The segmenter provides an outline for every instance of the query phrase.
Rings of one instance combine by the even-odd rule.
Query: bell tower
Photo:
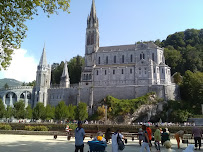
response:
[[[50,65],[47,64],[46,55],[45,47],[44,46],[41,58],[39,64],[37,68],[36,77],[35,96],[35,100],[34,107],[38,102],[42,102],[44,105],[45,107],[47,104],[48,96],[47,91],[50,87],[51,75],[51,69]]]
[[[88,66],[93,66],[93,58],[92,53],[97,52],[97,51],[99,47],[99,23],[96,13],[95,1],[93,0],[92,3],[90,15],[88,15],[87,22],[86,35],[86,39],[85,56],[85,65]]]

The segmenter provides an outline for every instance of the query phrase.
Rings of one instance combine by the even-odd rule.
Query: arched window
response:
[[[122,68],[122,74],[124,74],[124,70]]]
[[[124,55],[122,55],[122,63],[124,63]]]
[[[86,80],[88,80],[88,74],[86,74]]]
[[[145,59],[145,54],[143,52],[143,59]]]
[[[97,74],[98,76],[99,72],[97,69]]]
[[[142,58],[142,54],[140,54],[140,61]]]
[[[115,70],[113,70],[113,74],[115,74]]]
[[[100,56],[98,59],[98,64],[100,64]]]
[[[116,63],[116,56],[114,56],[114,63]]]
[[[105,69],[105,74],[106,76],[107,72]]]
[[[106,64],[108,64],[108,56],[106,56]]]
[[[130,69],[130,74],[132,74],[132,69]]]
[[[139,74],[141,74],[141,68],[139,68]]]
[[[132,53],[130,58],[131,62],[133,62],[133,57]]]

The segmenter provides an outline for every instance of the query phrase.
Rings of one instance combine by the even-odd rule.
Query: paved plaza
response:
[[[58,136],[57,140],[53,139],[53,136],[31,135],[10,135],[0,134],[0,152],[74,152],[74,138],[73,138],[69,141],[67,141],[67,137],[63,136]],[[139,148],[138,142],[137,140],[133,141],[133,142],[129,139],[125,149],[124,148],[123,152],[139,152],[140,146]],[[173,138],[172,142],[173,144],[172,149],[167,150],[163,147],[161,147],[161,152],[182,152],[184,148],[185,150],[186,144],[181,144],[182,149],[177,149],[176,141]],[[107,152],[111,152],[111,144],[109,144],[106,149]],[[85,148],[84,152],[87,152],[89,148],[87,144],[85,142]],[[153,146],[152,151],[152,152],[156,152],[155,148]],[[90,138],[86,138],[85,141],[86,142],[90,140]]]

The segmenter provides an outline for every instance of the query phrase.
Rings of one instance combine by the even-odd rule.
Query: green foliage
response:
[[[70,122],[71,121],[75,119],[75,111],[77,107],[72,105],[71,103],[69,106],[68,104],[67,111],[68,111],[67,118]]]
[[[39,102],[38,102],[36,106],[35,108],[34,106],[33,113],[33,118],[37,120],[41,119],[44,120],[45,120],[46,116],[46,113],[45,108],[43,103]]]
[[[182,77],[179,72],[178,72],[174,74],[173,79],[174,77],[174,82],[179,85],[182,83]]]
[[[101,107],[100,105],[97,109],[97,113],[98,117],[99,120],[104,118],[105,116],[105,106],[103,104]]]
[[[6,83],[5,82],[4,88],[7,89],[9,88],[9,85]]]
[[[28,131],[48,131],[49,130],[47,126],[32,126],[28,125],[30,126],[25,126],[25,128],[24,129]]]
[[[196,72],[194,73],[190,71],[186,71],[184,76],[183,77],[183,81],[181,85],[180,91],[181,95],[181,97],[184,101],[188,103],[191,108],[193,108],[194,115],[195,114],[200,114],[201,112],[201,104],[203,104],[203,72]]]
[[[0,130],[12,130],[12,127],[8,124],[0,124]]]
[[[55,118],[55,107],[52,107],[52,106],[48,104],[45,109],[46,113],[46,120],[50,120]]]
[[[177,101],[169,100],[171,101],[168,101],[167,105],[164,106],[164,109],[159,116],[165,123],[165,121],[172,122],[182,122],[187,121],[188,118],[192,116],[193,110],[190,105],[186,102],[181,100]]]
[[[78,55],[77,56],[72,58],[68,63],[68,68],[70,80],[71,85],[72,84],[81,82],[80,81],[82,69],[83,64],[84,66],[84,57],[82,57]],[[63,60],[60,64],[58,63],[53,63],[52,65],[51,82],[53,84],[58,84],[60,83],[60,79],[64,68],[64,64]]]
[[[14,113],[14,117],[18,119],[24,119],[25,117],[25,105],[23,100],[21,100],[15,103],[14,104],[14,111],[13,109]]]
[[[69,13],[69,6],[70,0],[39,0],[41,1],[35,0],[25,0],[27,1],[18,0],[12,1],[14,0],[3,0],[1,1],[0,2],[0,7],[1,13],[0,11],[1,29],[0,40],[2,41],[3,53],[4,54],[0,56],[1,65],[0,66],[0,71],[2,68],[5,69],[9,66],[11,60],[11,56],[13,52],[13,48],[19,48],[23,39],[26,37],[26,32],[28,29],[26,25],[25,24],[27,20],[29,20],[33,19],[33,16],[38,14],[40,8],[42,9],[44,13],[45,13],[49,16],[51,14],[58,14],[59,9]]]
[[[22,86],[35,86],[36,82],[36,80],[32,80],[34,81],[26,83],[24,82],[23,81]]]
[[[87,104],[83,102],[80,102],[77,107],[76,110],[76,119],[82,121],[86,120],[88,117]]]
[[[111,96],[107,96],[104,100],[103,102],[108,106],[108,117],[111,118],[121,115],[132,114],[142,105],[145,104],[150,104],[157,103],[158,99],[155,96],[155,94],[154,93],[150,93],[144,96],[140,97],[139,97],[135,99],[129,99],[131,100],[125,99],[121,99],[123,100],[117,99]],[[153,95],[155,98],[154,97],[151,101],[150,97],[152,97]]]
[[[51,67],[52,67],[51,76],[51,84],[60,84],[60,81],[64,66],[64,62],[63,61],[59,64],[57,63],[53,63]]]
[[[5,114],[5,118],[11,118],[13,115],[13,108],[9,106],[7,106]]]
[[[71,59],[70,60],[68,63],[69,74],[70,78],[70,83],[72,84],[81,82],[80,81],[82,69],[83,64],[84,66],[84,58],[78,55],[75,57],[74,57]]]
[[[168,36],[165,40],[161,43],[163,47],[165,47],[164,51],[165,53],[166,62],[172,69],[171,68],[172,73],[179,72],[184,75],[185,71],[189,70],[193,72],[198,71],[203,71],[203,29],[199,30],[192,29],[188,29],[183,32],[177,32]]]
[[[68,109],[64,101],[60,101],[58,105],[56,106],[55,111],[55,118],[58,120],[65,120],[67,118],[68,114]]]
[[[25,118],[30,119],[32,118],[32,109],[30,103],[26,108],[25,114]]]
[[[4,104],[1,98],[0,101],[0,118],[3,118],[5,114],[6,111],[5,108]]]

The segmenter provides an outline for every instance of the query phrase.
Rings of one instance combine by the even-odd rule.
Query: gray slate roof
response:
[[[159,48],[158,46],[151,42],[147,43],[143,43],[135,44],[125,45],[111,46],[103,47],[99,47],[98,52],[104,52],[119,51],[125,51],[129,50],[144,49],[152,48],[156,49],[154,48]]]

